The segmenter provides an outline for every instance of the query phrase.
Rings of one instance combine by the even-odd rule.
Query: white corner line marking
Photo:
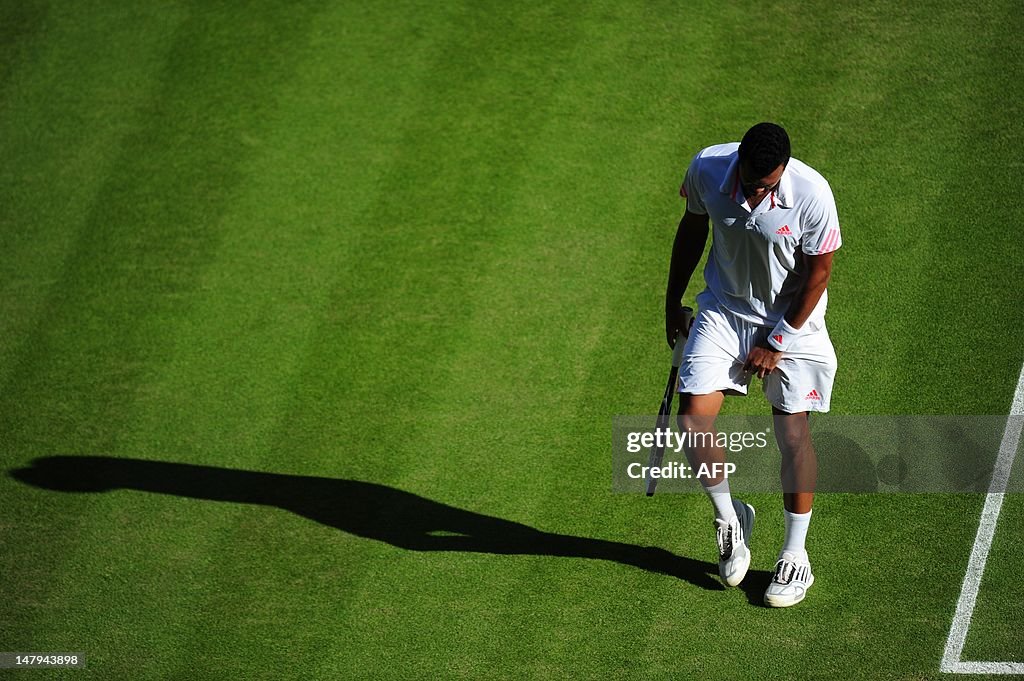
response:
[[[1020,442],[1024,417],[1024,365],[1022,367],[1013,398],[979,525],[940,667],[940,672],[978,674],[1024,674],[1024,662],[989,662],[961,661],[961,656],[970,625],[987,559],[991,546],[1014,459]]]

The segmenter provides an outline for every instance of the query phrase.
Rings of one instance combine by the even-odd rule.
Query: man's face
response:
[[[756,173],[752,172],[747,163],[741,162],[739,166],[740,183],[745,197],[752,203],[757,203],[765,196],[777,188],[785,169],[785,165],[781,164],[767,176],[761,177],[756,177]]]

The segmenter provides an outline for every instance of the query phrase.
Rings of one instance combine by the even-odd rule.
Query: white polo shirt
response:
[[[795,158],[789,160],[778,187],[751,212],[743,194],[738,171],[738,143],[727,143],[706,148],[698,153],[691,162],[679,193],[687,199],[687,211],[709,216],[712,227],[712,246],[704,272],[708,290],[724,308],[747,321],[764,326],[773,326],[784,316],[800,287],[806,265],[802,254],[817,255],[838,250],[842,242],[835,202],[829,184],[819,173]],[[817,327],[823,322],[827,303],[827,290],[822,296],[808,321]]]

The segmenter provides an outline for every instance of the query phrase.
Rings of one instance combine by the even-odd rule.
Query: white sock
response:
[[[805,548],[805,541],[811,517],[812,511],[802,514],[794,513],[784,510],[785,522],[785,539],[780,553],[787,552],[792,554],[799,560],[807,561],[807,554]]]
[[[704,488],[708,494],[714,507],[715,518],[727,522],[731,521],[736,515],[735,509],[733,505],[729,488],[728,480],[726,479],[716,485]]]

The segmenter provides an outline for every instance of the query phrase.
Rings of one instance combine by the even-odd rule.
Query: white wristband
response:
[[[767,340],[768,344],[777,350],[782,351],[786,350],[800,333],[799,329],[792,327],[783,317],[776,326],[770,333]]]

